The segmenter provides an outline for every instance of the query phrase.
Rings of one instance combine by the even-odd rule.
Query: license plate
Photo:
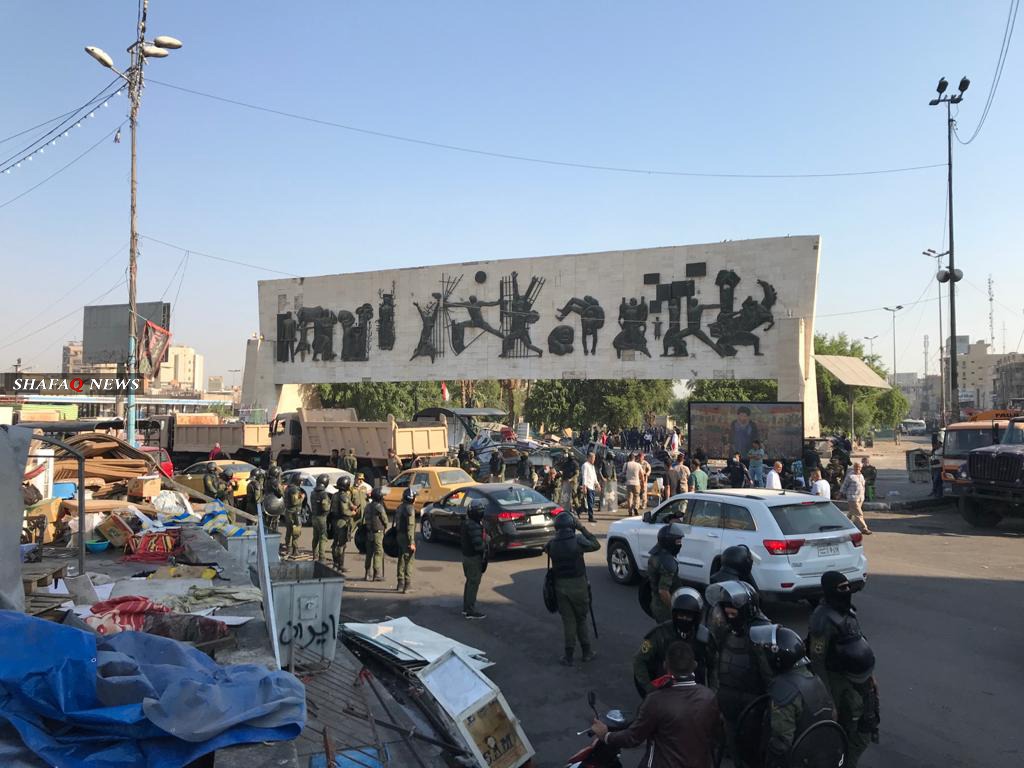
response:
[[[817,547],[818,555],[820,557],[830,557],[839,555],[839,546],[834,544],[822,545]]]
[[[530,517],[529,522],[532,525],[544,525],[546,521],[545,515],[534,515]]]

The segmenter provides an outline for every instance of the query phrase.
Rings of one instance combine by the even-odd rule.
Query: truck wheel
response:
[[[1003,517],[999,512],[993,509],[983,507],[977,500],[969,498],[961,498],[959,501],[959,510],[962,517],[968,524],[975,528],[988,529],[996,527]]]
[[[638,568],[627,544],[620,540],[616,540],[609,544],[607,556],[608,568],[613,580],[622,585],[627,585],[635,582],[638,578]]]

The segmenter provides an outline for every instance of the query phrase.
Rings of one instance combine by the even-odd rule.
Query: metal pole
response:
[[[896,388],[897,384],[897,354],[896,331],[896,324],[895,319],[897,310],[892,310],[892,323],[893,345],[893,388]]]
[[[947,102],[948,192],[949,252],[949,269],[950,273],[949,288],[950,332],[950,374],[949,378],[950,398],[949,408],[952,420],[958,422],[960,413],[959,402],[959,385],[957,361],[955,283],[954,217],[953,204],[953,165],[952,144],[954,123],[951,114],[950,102]]]
[[[128,377],[136,376],[138,372],[137,347],[137,298],[136,294],[138,243],[137,220],[137,126],[141,95],[144,58],[142,54],[142,47],[144,43],[148,0],[143,0],[142,11],[140,15],[137,40],[132,49],[132,63],[129,74],[131,154],[130,191],[130,223],[129,282],[129,310]],[[126,441],[136,447],[136,407],[134,390],[129,386],[126,401]]]
[[[78,476],[77,499],[79,524],[78,559],[78,575],[83,575],[86,573],[85,564],[85,552],[86,548],[85,539],[86,513],[85,486],[85,458],[83,454],[78,457]]]
[[[939,321],[940,334],[939,338],[940,346],[940,425],[946,426],[946,402],[945,371],[942,362],[943,339],[942,341],[943,329],[942,298],[941,291],[941,284],[937,280]],[[938,272],[938,266],[939,262],[937,258],[937,267],[936,272]]]

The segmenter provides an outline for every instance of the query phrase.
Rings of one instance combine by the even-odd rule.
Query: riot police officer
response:
[[[682,587],[672,595],[671,620],[658,625],[647,633],[633,660],[634,682],[641,696],[645,696],[657,688],[655,681],[662,677],[668,647],[674,642],[683,641],[689,644],[693,650],[696,664],[695,675],[696,683],[706,685],[706,647],[708,639],[707,629],[702,623],[704,603],[698,591],[690,587]]]
[[[562,618],[565,654],[560,660],[561,664],[571,667],[577,640],[581,648],[583,663],[592,660],[596,655],[591,645],[588,623],[591,609],[590,586],[586,576],[585,553],[600,550],[600,543],[571,513],[562,511],[555,519],[555,536],[543,547],[551,559],[551,568],[554,575],[558,610]]]
[[[246,494],[246,510],[250,515],[257,516],[260,514],[260,506],[264,497],[264,473],[262,469],[256,468],[251,473],[248,479]]]
[[[727,724],[726,733],[727,745],[734,761],[738,759],[736,745],[736,727],[739,716],[745,707],[766,691],[771,678],[771,672],[763,656],[750,640],[751,627],[770,623],[760,610],[758,593],[748,583],[737,581],[728,581],[710,585],[705,592],[706,601],[712,606],[709,623],[710,647],[708,671],[710,686],[716,691],[720,710]]]
[[[483,499],[472,499],[460,529],[460,540],[465,581],[463,599],[463,616],[467,619],[483,619],[487,616],[476,609],[477,594],[487,559],[487,547],[483,525],[486,503]]]
[[[647,566],[647,577],[650,585],[651,599],[650,606],[652,615],[658,624],[671,620],[672,594],[683,585],[678,575],[678,562],[676,558],[681,549],[684,529],[681,524],[673,523],[662,526],[658,533],[656,546],[650,550]]]
[[[264,516],[264,525],[268,533],[278,533],[280,515],[284,508],[284,488],[282,484],[282,471],[276,462],[272,462],[265,475],[263,500]]]
[[[331,500],[331,510],[328,522],[329,530],[333,533],[332,556],[334,568],[342,573],[346,572],[344,561],[345,552],[349,538],[354,534],[355,513],[353,507],[351,489],[351,478],[347,475],[340,475],[336,482],[336,491]]]
[[[301,528],[301,511],[304,500],[304,494],[295,476],[291,481],[285,491],[284,499],[285,503],[285,515],[286,535],[284,547],[286,552],[293,557],[298,554],[297,542]]]
[[[364,507],[362,522],[366,529],[367,535],[366,539],[365,572],[364,577],[366,581],[371,581],[371,564],[373,572],[373,581],[383,581],[383,538],[389,524],[387,512],[382,502],[383,494],[379,487],[372,490],[370,496],[370,503]]]
[[[349,448],[345,456],[341,458],[341,468],[354,475],[356,473],[358,466],[358,461],[354,453],[354,449]]]
[[[834,703],[823,682],[810,670],[804,642],[795,631],[777,624],[753,626],[750,630],[750,641],[760,648],[775,675],[767,689],[771,699],[770,722],[770,737],[767,747],[766,768],[786,768],[786,758],[796,737],[818,722],[834,719]]]
[[[719,569],[712,574],[710,580],[711,584],[729,581],[743,581],[756,589],[752,575],[753,557],[747,545],[734,545],[727,548],[722,552]]]
[[[852,600],[852,589],[848,580],[841,572],[829,571],[822,575],[823,600],[812,613],[809,625],[809,652],[811,667],[825,683],[835,702],[838,714],[838,721],[847,735],[848,746],[845,767],[855,768],[860,757],[871,741],[877,740],[879,717],[877,689],[873,676],[875,660],[874,654],[862,632]]]
[[[462,469],[474,480],[476,480],[480,469],[480,464],[476,457],[475,450],[469,450],[466,455],[465,459],[462,463]]]
[[[396,510],[395,517],[397,540],[399,551],[397,571],[397,591],[404,593],[411,591],[412,587],[412,574],[416,552],[415,535],[416,516],[414,502],[416,491],[413,487],[409,487],[403,492],[402,503]]]
[[[323,473],[317,477],[315,488],[309,500],[312,521],[313,541],[312,545],[314,561],[323,562],[325,558],[325,553],[328,530],[327,523],[327,517],[331,507],[331,498],[327,490],[329,483],[329,475]]]
[[[221,474],[218,482],[216,498],[224,504],[229,521],[233,524],[235,519],[234,494],[238,487],[238,483],[234,478],[234,471],[229,468],[224,470]]]
[[[220,484],[218,474],[218,465],[214,462],[209,462],[206,466],[203,481],[204,494],[209,497],[215,499],[217,498]]]

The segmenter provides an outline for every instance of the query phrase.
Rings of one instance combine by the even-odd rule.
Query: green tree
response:
[[[893,426],[909,412],[909,404],[902,392],[895,389],[888,390],[857,388],[855,393],[854,410],[854,431],[860,435],[873,426]],[[818,392],[819,416],[823,431],[848,431],[850,426],[849,389],[820,365],[816,365],[816,380]],[[888,375],[879,356],[866,354],[863,345],[860,341],[849,339],[844,332],[834,336],[815,334],[815,354],[847,356],[860,358],[883,379]]]
[[[382,421],[391,413],[398,420],[409,420],[418,410],[442,405],[440,382],[367,382],[362,383],[328,384],[319,385],[317,389],[322,403],[327,408],[354,407],[360,419],[370,421]]]
[[[731,401],[754,402],[769,402],[778,400],[778,385],[776,380],[770,379],[701,379],[690,382],[690,399],[696,401],[727,402]]]
[[[639,425],[652,415],[667,413],[673,401],[671,380],[628,380],[541,380],[532,382],[525,408],[526,417],[533,423],[549,429],[568,427],[578,430],[597,424],[616,429]]]

